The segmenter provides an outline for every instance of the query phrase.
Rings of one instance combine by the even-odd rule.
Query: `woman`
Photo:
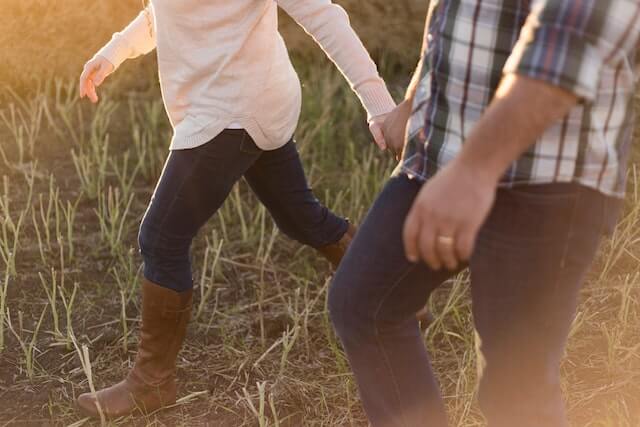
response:
[[[300,113],[301,93],[299,81],[277,28],[277,6],[281,7],[312,36],[341,70],[367,110],[371,130],[378,145],[385,148],[380,128],[384,117],[395,105],[366,50],[351,27],[343,9],[327,0],[237,0],[183,1],[153,0],[147,8],[87,63],[80,79],[80,94],[98,102],[96,89],[123,61],[157,49],[160,79],[165,106],[174,130],[170,153],[140,228],[139,243],[145,266],[142,287],[142,316],[137,357],[127,378],[112,387],[79,396],[77,405],[88,415],[98,416],[97,401],[107,417],[119,417],[138,409],[149,412],[176,401],[175,367],[177,355],[183,342],[191,308],[192,284],[189,250],[193,237],[222,204],[235,182],[243,176],[285,234],[316,249],[336,265],[355,232],[346,220],[333,214],[316,199],[308,186],[292,137]]]

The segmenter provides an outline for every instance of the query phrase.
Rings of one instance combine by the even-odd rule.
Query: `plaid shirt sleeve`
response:
[[[513,50],[503,69],[504,73],[515,73],[547,82],[565,89],[586,100],[593,100],[596,95],[603,68],[623,66],[632,71],[632,61],[640,33],[640,0],[538,0],[530,13]]]

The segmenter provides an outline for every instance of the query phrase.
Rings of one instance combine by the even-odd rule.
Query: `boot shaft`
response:
[[[134,366],[130,374],[135,380],[141,381],[148,385],[160,384],[175,376],[175,368],[177,356],[184,340],[191,313],[193,290],[179,293],[144,279],[142,283],[142,320],[139,332],[138,351]]]

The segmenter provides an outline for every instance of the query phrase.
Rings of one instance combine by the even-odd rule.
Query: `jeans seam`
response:
[[[388,356],[384,349],[380,339],[380,333],[378,327],[378,316],[383,304],[391,293],[398,287],[400,283],[417,265],[409,265],[399,276],[396,280],[383,296],[374,313],[374,328],[376,340],[376,343],[391,377],[394,388],[395,395],[398,402],[398,406],[401,406],[401,402],[402,402],[398,383],[396,379]],[[402,412],[402,419],[403,425],[408,426],[404,416],[404,412]]]
[[[201,161],[202,156],[197,155],[196,157],[194,166],[190,168],[189,173],[185,175],[179,187],[172,196],[171,201],[168,206],[163,215],[160,219],[157,224],[158,231],[156,231],[154,236],[152,245],[153,251],[151,255],[152,257],[156,257],[156,244],[159,237],[159,230],[163,228],[165,224],[172,207],[175,205],[177,198],[177,194],[183,189],[187,182],[195,173]]]
[[[561,275],[562,270],[564,270],[566,263],[566,259],[568,255],[569,251],[570,241],[572,235],[574,231],[574,225],[578,209],[579,202],[583,194],[581,189],[579,190],[577,196],[574,201],[572,208],[569,225],[566,235],[566,239],[564,245],[562,254],[560,260],[560,264],[555,274],[554,282],[553,286],[554,298],[557,296],[559,280]]]

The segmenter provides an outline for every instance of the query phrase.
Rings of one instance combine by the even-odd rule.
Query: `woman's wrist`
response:
[[[112,39],[95,54],[95,57],[99,56],[107,60],[113,65],[116,70],[120,65],[127,60],[130,55],[129,49],[127,48],[126,43],[119,39],[119,35],[115,34]]]
[[[391,112],[397,105],[391,96],[384,82],[381,78],[380,80],[366,83],[357,88],[357,93],[363,105],[367,112],[367,120],[370,121],[374,118]]]

